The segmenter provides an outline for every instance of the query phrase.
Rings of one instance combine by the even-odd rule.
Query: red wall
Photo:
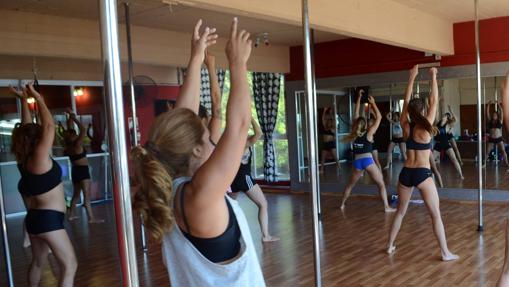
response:
[[[344,39],[315,45],[315,69],[317,78],[405,70],[416,64],[423,63],[435,62],[434,57],[426,57],[423,52],[387,45],[365,40],[355,39]],[[480,36],[481,58],[482,63],[509,61],[509,17],[501,17],[480,21]],[[455,55],[442,58],[441,62],[442,66],[475,64],[474,22],[454,23],[454,41]],[[302,46],[290,48],[290,60],[291,70],[286,80],[302,80],[304,75],[302,54],[303,56]]]

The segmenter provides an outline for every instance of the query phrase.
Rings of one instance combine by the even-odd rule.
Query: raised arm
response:
[[[40,115],[42,132],[41,138],[35,148],[31,163],[31,172],[36,173],[41,173],[46,172],[50,168],[51,162],[49,155],[51,151],[53,144],[55,133],[55,124],[52,115],[49,110],[45,103],[44,98],[34,89],[33,84],[29,84],[27,88],[24,89],[25,93],[32,97],[36,100]]]
[[[368,133],[368,137],[372,138],[375,133],[377,130],[381,122],[382,116],[377,106],[373,97],[371,96],[369,96],[369,103],[371,107],[374,114],[374,119],[375,121],[373,125],[369,127],[367,133]]]
[[[215,57],[208,52],[206,52],[205,61],[208,70],[210,81],[210,88],[212,108],[212,113],[211,118],[209,124],[210,138],[214,143],[218,142],[221,136],[222,110],[221,112],[221,94],[219,86],[218,79],[216,72],[215,61]]]
[[[491,113],[491,105],[493,102],[491,99],[486,106],[486,117],[488,121],[491,121],[492,120]]]
[[[457,121],[457,118],[450,105],[448,105],[448,110],[451,116],[451,120],[453,124],[454,123]]]
[[[21,123],[24,124],[28,123],[32,123],[32,116],[27,101],[28,97],[25,90],[17,90],[11,86],[9,88],[11,92],[15,94],[19,99],[21,103],[21,113],[22,117],[21,118]]]
[[[327,127],[327,119],[326,117],[328,112],[328,108],[326,108],[328,107],[324,108],[322,115],[322,125],[325,130]]]
[[[87,129],[87,137],[91,140],[93,140],[92,128],[92,124],[90,122]]]
[[[509,71],[508,71],[506,76],[505,81],[502,82],[502,95],[501,93],[502,99],[502,103],[503,111],[506,111],[502,115],[504,119],[504,121],[506,125],[506,129],[509,130],[509,125],[508,127],[509,119]]]
[[[202,20],[199,20],[195,26],[191,44],[191,56],[187,68],[186,76],[176,101],[175,108],[187,108],[198,114],[201,79],[201,68],[205,55],[206,48],[216,43],[217,35],[215,33],[216,29],[212,28],[206,27],[203,33],[200,34],[200,28],[202,24]]]
[[[224,196],[228,188],[238,171],[240,164],[241,158],[244,153],[251,116],[250,110],[251,106],[251,99],[248,87],[247,76],[247,64],[251,51],[252,42],[249,38],[250,34],[243,30],[237,33],[237,19],[235,18],[233,22],[229,41],[227,42],[226,53],[228,58],[231,78],[231,87],[226,114],[226,128],[210,158],[203,164],[195,174],[186,193],[189,192],[191,196],[192,204],[199,208],[209,206],[211,202],[218,203],[224,200]]]
[[[358,118],[359,118],[360,114],[361,99],[364,93],[364,90],[360,89],[358,93],[358,97],[357,98],[355,107],[354,120]]]
[[[498,108],[499,108],[498,112],[501,123],[505,122],[504,121],[504,117],[503,108],[500,102],[497,102]]]
[[[75,144],[80,145],[82,145],[85,137],[87,133],[87,128],[77,119],[76,114],[72,113],[71,112],[70,117],[74,123],[78,126],[79,130],[79,135],[75,142]]]
[[[404,97],[404,101],[402,111],[400,117],[400,122],[404,131],[405,134],[407,135],[409,131],[408,118],[408,107],[413,91],[413,86],[416,78],[418,74],[418,65],[415,65],[410,71],[409,79],[405,93]]]
[[[439,89],[438,88],[437,76],[438,70],[435,68],[430,68],[429,73],[430,74],[432,83],[431,84],[431,93],[429,98],[430,104],[429,110],[427,116],[428,121],[432,124],[434,123],[436,117],[438,106]]]
[[[251,124],[255,133],[254,134],[254,135],[249,136],[247,141],[246,146],[252,146],[260,139],[263,134],[261,128],[258,123],[253,116],[251,119]]]

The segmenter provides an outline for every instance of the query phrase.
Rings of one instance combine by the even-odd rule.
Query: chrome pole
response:
[[[338,116],[337,101],[337,95],[333,95],[334,119],[335,132],[336,150],[336,157],[338,158],[338,162],[340,160],[339,157],[339,146],[340,142],[338,134],[339,134]],[[339,171],[339,167],[338,165],[338,169]]]
[[[0,180],[0,207],[1,225],[3,244],[6,273],[7,273],[8,285],[9,287],[13,287],[14,285],[11,260],[9,243],[7,227],[6,218],[6,214],[5,207],[3,199],[4,199],[3,194],[3,189],[1,183],[1,178]]]
[[[103,65],[104,73],[104,96],[107,108],[109,145],[111,160],[115,214],[123,286],[139,286],[136,255],[135,248],[135,239],[133,227],[133,219],[131,205],[126,137],[125,130],[125,122],[123,106],[122,86],[118,40],[117,7],[116,0],[99,0],[100,21]]]
[[[479,32],[478,5],[478,0],[474,0],[475,12],[475,35],[476,57],[476,65],[477,87],[477,123],[478,133],[477,137],[478,143],[478,159],[479,157],[478,172],[479,185],[478,192],[478,231],[483,231],[483,188],[482,167],[483,163],[482,146],[482,130],[481,117],[482,113],[481,109],[482,105],[481,98],[481,74]]]
[[[132,47],[131,39],[130,20],[129,3],[125,1],[124,5],[127,42],[128,60],[128,73],[130,90],[130,94],[132,113],[133,124],[132,145],[134,147],[139,145],[138,136],[138,127],[136,106],[135,93],[133,75]],[[142,249],[145,253],[148,250],[146,236],[144,227],[143,222],[143,218],[140,214],[141,220],[141,224],[140,229],[141,237]]]
[[[305,67],[305,77],[307,100],[309,138],[309,145],[308,149],[310,168],[310,177],[312,204],[313,220],[313,242],[315,277],[315,286],[320,287],[321,283],[320,252],[319,216],[319,187],[318,166],[317,153],[316,108],[316,94],[314,73],[313,68],[313,64],[310,27],[309,21],[308,0],[302,0],[302,15],[304,59]]]
[[[317,106],[317,96],[315,72],[314,57],[314,29],[310,29],[310,33],[309,37],[310,45],[310,55],[312,59],[311,62],[311,68],[312,74],[311,72],[312,82],[312,91],[311,95],[313,99],[314,106],[313,107],[314,113],[312,114],[314,119],[314,127],[317,127],[317,120],[316,116]],[[320,183],[319,176],[317,176],[317,190],[316,188],[317,196],[317,204],[318,220],[321,221],[322,219],[321,202],[321,198]],[[311,139],[315,138],[316,148],[318,148],[318,133],[317,131],[309,136]],[[318,168],[318,155],[316,159],[317,166]],[[325,169],[325,165],[323,168]],[[315,154],[317,155],[317,152]]]
[[[390,111],[388,112],[392,113],[393,109],[393,100],[392,89],[392,85],[391,83],[389,89],[389,93]],[[389,132],[390,140],[391,141],[392,141],[393,133],[393,128],[392,115],[391,113],[390,130],[390,134]],[[392,155],[391,156],[392,158]]]

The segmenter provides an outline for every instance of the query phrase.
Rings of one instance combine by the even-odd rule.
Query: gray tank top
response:
[[[214,286],[243,286],[264,287],[265,283],[261,269],[251,236],[247,220],[242,210],[236,201],[226,196],[235,214],[241,233],[241,249],[239,255],[230,262],[223,264],[214,263],[205,258],[183,234],[175,222],[172,229],[163,236],[162,249],[163,261],[167,269],[171,286],[179,287],[180,286],[190,287],[195,286],[199,287]],[[176,178],[173,182],[173,196],[181,185],[191,180],[186,177]]]

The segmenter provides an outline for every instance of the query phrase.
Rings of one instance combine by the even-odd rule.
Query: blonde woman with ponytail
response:
[[[344,210],[346,201],[348,198],[353,188],[365,170],[376,184],[379,190],[380,195],[384,204],[384,208],[385,212],[392,212],[396,211],[388,204],[386,189],[381,171],[375,163],[372,153],[373,137],[380,124],[382,116],[372,96],[369,96],[369,104],[375,113],[374,123],[368,127],[366,118],[360,116],[361,99],[363,96],[364,91],[359,89],[359,94],[357,100],[355,110],[355,118],[352,127],[351,133],[345,137],[344,141],[353,142],[354,159],[352,173],[349,182],[345,188],[341,205],[341,210]]]
[[[415,79],[418,74],[418,65],[411,68],[409,81],[405,95],[401,119],[408,150],[404,167],[400,174],[398,186],[399,202],[390,232],[387,253],[392,254],[396,248],[394,243],[402,223],[403,218],[406,213],[414,187],[418,188],[431,216],[434,232],[441,250],[441,257],[443,261],[451,261],[460,258],[448,249],[444,227],[441,216],[439,206],[439,199],[436,186],[431,176],[430,164],[431,142],[432,137],[436,134],[436,129],[432,124],[435,120],[438,102],[437,68],[431,68],[430,73],[432,84],[431,94],[429,100],[430,107],[426,113],[426,102],[421,98],[417,98],[411,99],[412,92]]]
[[[246,138],[237,135],[247,134],[251,118],[246,64],[251,52],[252,43],[248,31],[237,31],[237,18],[233,22],[226,50],[231,76],[231,89],[226,112],[226,127],[215,148],[210,139],[210,133],[197,114],[199,106],[200,67],[204,60],[206,48],[216,42],[215,29],[206,28],[200,35],[201,19],[196,26],[193,36],[191,57],[186,78],[176,103],[175,109],[158,117],[151,127],[148,140],[144,147],[136,147],[133,152],[137,172],[141,180],[141,186],[134,199],[134,206],[143,216],[145,226],[154,239],[162,243],[163,260],[168,270],[171,286],[266,286],[263,277],[246,219],[237,202],[226,196],[226,191],[237,173],[246,143]]]

